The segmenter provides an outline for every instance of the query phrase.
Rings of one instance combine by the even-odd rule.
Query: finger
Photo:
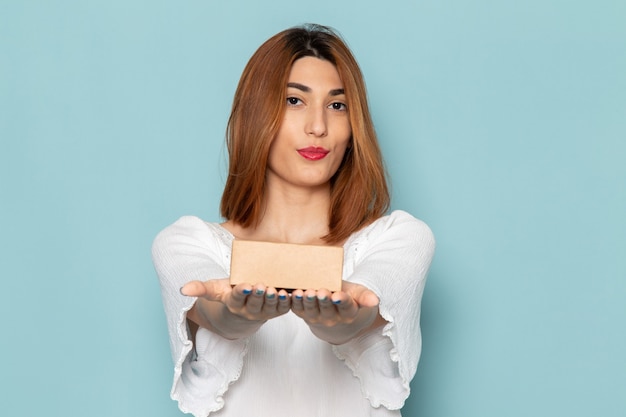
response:
[[[264,313],[271,316],[275,315],[278,303],[278,299],[277,292],[275,288],[270,287],[266,289],[264,303],[262,308]]]
[[[332,296],[333,303],[339,316],[344,319],[350,319],[355,318],[359,310],[359,307],[355,300],[347,293],[343,291],[338,291],[340,292],[335,292]]]
[[[331,292],[325,289],[322,289],[317,292],[318,309],[319,307],[320,316],[325,319],[331,319],[337,315],[337,312],[335,306],[332,302],[331,296],[332,296]]]
[[[306,316],[310,318],[314,318],[320,315],[317,295],[315,290],[307,290],[304,294],[303,303],[304,311]]]
[[[202,296],[206,294],[206,290],[203,282],[199,281],[192,281],[188,282],[180,288],[180,293],[185,296],[198,297]]]
[[[235,286],[232,290],[230,295],[230,299],[228,300],[228,304],[231,309],[236,310],[243,308],[247,300],[248,296],[252,291],[252,286],[247,283],[243,283]]]
[[[228,278],[222,279],[209,280],[204,282],[200,281],[191,281],[185,284],[180,290],[181,294],[192,297],[203,297],[215,301],[221,301],[224,295],[230,292],[231,289]]]
[[[303,306],[304,293],[302,290],[298,289],[299,290],[295,290],[292,292],[291,301],[291,310],[297,315],[301,317],[303,316],[304,312],[304,304]]]
[[[361,292],[354,298],[360,307],[367,308],[376,307],[379,303],[379,299],[377,295],[371,290],[366,289]]]
[[[277,310],[278,314],[284,314],[288,312],[291,306],[291,300],[289,294],[283,289],[278,292],[278,301]]]
[[[376,307],[379,303],[379,299],[377,295],[366,287],[359,284],[352,283],[344,281],[342,284],[342,290],[355,300],[360,307]]]
[[[265,295],[266,287],[262,284],[257,284],[252,288],[252,292],[249,294],[245,305],[248,312],[252,314],[258,314],[262,310],[265,299]]]

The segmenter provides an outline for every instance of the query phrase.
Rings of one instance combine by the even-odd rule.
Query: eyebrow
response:
[[[298,83],[292,82],[287,83],[287,87],[295,88],[304,92],[307,93],[311,92],[311,88],[305,85]],[[345,94],[345,90],[342,88],[338,89],[333,89],[329,91],[329,95],[331,96],[335,96]]]

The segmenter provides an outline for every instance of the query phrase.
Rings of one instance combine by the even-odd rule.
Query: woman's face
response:
[[[313,187],[326,186],[337,171],[342,161],[351,136],[351,129],[343,84],[334,65],[328,61],[312,57],[304,57],[294,62],[288,79],[286,111],[280,128],[270,147],[267,177],[268,184],[278,184],[302,187]]]

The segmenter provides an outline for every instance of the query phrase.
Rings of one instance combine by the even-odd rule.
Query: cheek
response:
[[[343,146],[345,147],[349,147],[351,145],[352,139],[352,130],[350,125],[348,124],[346,128],[345,129],[343,137],[344,138],[343,142]]]
[[[346,152],[348,152],[348,148],[351,147],[352,141],[351,130],[347,130],[345,133],[347,134],[344,137],[341,141],[337,143],[337,148],[341,150],[341,154],[340,163],[342,162],[345,157]]]
[[[347,119],[338,124],[337,127],[338,138],[340,138],[342,143],[346,145],[350,142],[352,134],[352,131],[350,123]]]

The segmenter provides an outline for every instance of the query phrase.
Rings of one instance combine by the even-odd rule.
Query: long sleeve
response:
[[[410,392],[409,383],[415,374],[421,351],[420,313],[422,296],[427,275],[435,249],[433,234],[426,224],[401,211],[395,211],[389,216],[382,218],[357,234],[346,246],[348,250],[344,274],[346,280],[363,285],[377,294],[380,300],[379,309],[381,316],[388,322],[385,326],[334,348],[336,355],[343,360],[360,381],[363,393],[374,407],[383,406],[391,410],[400,409]]]
[[[153,260],[161,286],[175,370],[171,397],[178,401],[180,410],[198,417],[255,415],[261,417],[284,417],[296,415],[303,417],[356,415],[374,417],[396,417],[409,394],[409,383],[415,373],[421,346],[419,327],[420,304],[426,276],[434,250],[434,241],[429,228],[405,212],[393,212],[352,235],[344,246],[344,264],[343,279],[364,285],[376,293],[380,299],[379,311],[388,324],[341,345],[333,346],[316,338],[305,323],[292,313],[270,320],[249,338],[231,342],[201,327],[197,332],[194,346],[188,335],[186,315],[196,298],[182,296],[179,290],[187,281],[229,277],[233,235],[217,224],[207,223],[195,217],[184,217],[162,231],[153,243]],[[340,393],[329,385],[332,380],[333,386],[341,387]]]
[[[172,398],[178,401],[181,410],[199,416],[204,416],[223,407],[223,394],[227,391],[229,384],[239,378],[247,345],[247,339],[233,341],[225,339],[205,329],[200,329],[196,335],[196,346],[189,340],[186,318],[186,314],[195,302],[195,298],[181,295],[179,289],[187,282],[193,280],[205,281],[214,278],[224,278],[229,276],[229,264],[231,236],[214,224],[206,223],[196,217],[186,216],[162,231],[155,239],[152,248],[153,261],[160,283],[164,307],[166,315],[172,355],[175,366],[174,379],[171,394]]]

